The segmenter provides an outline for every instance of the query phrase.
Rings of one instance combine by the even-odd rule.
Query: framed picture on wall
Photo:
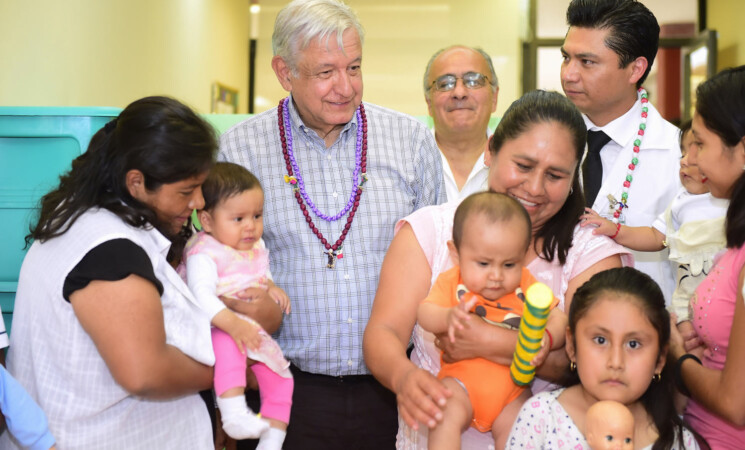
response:
[[[218,82],[214,82],[212,86],[211,105],[211,113],[224,114],[238,114],[238,90],[229,87]]]
[[[695,107],[696,89],[700,83],[715,75],[717,70],[717,32],[714,30],[705,30],[696,38],[690,46],[684,47],[683,52],[684,56],[683,69],[683,120],[687,120],[692,118]]]

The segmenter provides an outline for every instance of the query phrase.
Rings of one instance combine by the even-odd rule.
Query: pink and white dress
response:
[[[205,232],[199,232],[188,241],[185,248],[183,260],[178,269],[180,275],[184,277],[202,309],[208,314],[210,319],[227,306],[218,298],[223,297],[237,298],[236,294],[250,287],[266,287],[270,276],[268,258],[269,252],[261,239],[251,250],[241,251],[221,243]],[[236,312],[241,318],[259,326],[262,340],[257,350],[247,349],[247,356],[253,360],[262,362],[274,372],[286,378],[290,378],[289,363],[284,357],[281,349],[274,339],[252,319]]]

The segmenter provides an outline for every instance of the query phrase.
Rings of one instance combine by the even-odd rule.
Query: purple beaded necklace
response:
[[[329,216],[322,213],[311,200],[306,191],[305,184],[294,156],[293,144],[288,105],[289,97],[279,101],[278,108],[278,121],[279,131],[287,172],[284,178],[285,182],[293,186],[293,192],[307,223],[312,231],[320,240],[326,249],[324,253],[328,255],[327,268],[335,268],[336,258],[343,258],[342,247],[358,207],[364,184],[367,180],[366,169],[367,137],[367,123],[364,107],[361,103],[356,112],[358,125],[357,129],[355,169],[353,173],[353,188],[349,200],[343,209],[337,214],[333,216]],[[336,221],[349,212],[346,222],[340,237],[334,244],[330,243],[315,225],[308,211],[308,206],[316,216],[328,221]]]

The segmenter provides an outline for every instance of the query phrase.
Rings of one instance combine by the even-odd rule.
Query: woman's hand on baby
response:
[[[677,326],[677,317],[674,313],[670,315],[670,330],[669,351],[672,358],[676,360],[686,353],[685,346],[685,340],[682,335]]]
[[[597,227],[593,232],[593,234],[598,235],[613,236],[617,231],[617,225],[608,219],[602,217],[596,212],[590,208],[585,208],[585,213],[580,216],[580,224],[583,228],[588,225],[594,225]]]
[[[282,321],[282,311],[278,304],[270,297],[266,287],[248,288],[236,294],[232,297],[219,297],[222,302],[231,310],[256,320],[265,331],[270,334],[278,330]]]
[[[267,296],[268,294],[267,289],[260,287],[251,287],[243,290],[233,295],[239,300],[232,299],[235,301],[251,301],[263,296]],[[227,298],[220,297],[222,301],[229,307],[231,306],[227,304]]]
[[[685,351],[689,353],[695,353],[696,349],[703,348],[703,342],[698,335],[695,330],[690,320],[686,320],[678,323],[677,328],[680,333],[683,340],[683,346]]]
[[[456,332],[464,329],[468,325],[467,322],[470,321],[470,309],[476,304],[477,299],[475,296],[467,302],[462,302],[455,306],[450,308],[447,319],[448,325],[447,331],[450,342],[455,342],[455,336]]]
[[[395,382],[394,386],[397,398],[398,410],[401,417],[412,429],[417,430],[420,422],[430,428],[435,427],[443,418],[442,409],[445,405],[452,392],[447,388],[428,371],[414,366],[407,371]]]
[[[291,306],[289,297],[284,290],[275,285],[272,285],[267,288],[268,293],[274,302],[275,301],[277,303],[285,314],[290,314],[291,310]]]
[[[446,333],[438,334],[437,347],[443,352],[442,359],[448,363],[452,363],[466,359],[481,357],[485,357],[496,362],[508,365],[511,362],[513,347],[508,359],[501,361],[496,360],[491,357],[492,353],[490,344],[492,340],[488,337],[495,329],[500,328],[488,323],[472,314],[472,319],[479,319],[477,320],[470,320],[468,326],[460,330],[455,332],[455,342],[451,342]]]
[[[252,314],[253,312],[251,303],[263,299],[277,303],[271,296],[266,288],[262,287],[252,287],[236,293],[233,293],[231,297],[221,296],[218,298],[225,304],[227,308],[235,312],[240,313],[253,318]]]

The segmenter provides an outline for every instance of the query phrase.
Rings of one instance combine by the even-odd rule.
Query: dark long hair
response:
[[[536,234],[536,242],[542,238],[543,244],[541,249],[535,248],[537,254],[551,263],[556,255],[563,266],[572,243],[574,229],[584,209],[585,200],[579,182],[579,166],[586,142],[586,126],[579,111],[570,100],[556,92],[537,90],[525,94],[510,105],[497,127],[489,143],[489,150],[493,157],[498,154],[505,142],[516,139],[537,124],[554,122],[563,125],[571,135],[576,158],[575,172],[569,196],[558,212],[541,227]]]
[[[696,93],[696,112],[702,119],[706,127],[719,136],[728,148],[724,150],[732,153],[732,148],[741,143],[745,144],[745,65],[734,68],[724,70],[698,86]],[[728,248],[737,248],[745,244],[745,208],[741,205],[745,205],[745,169],[734,184],[726,217],[725,233]]]
[[[143,172],[146,190],[156,190],[164,184],[177,182],[204,173],[212,166],[217,152],[217,142],[214,129],[188,107],[174,99],[163,97],[148,97],[136,101],[127,106],[116,119],[109,123],[94,135],[86,152],[72,162],[72,170],[61,176],[59,186],[42,197],[38,222],[30,227],[30,233],[26,237],[27,246],[33,240],[45,241],[64,234],[84,212],[94,207],[104,208],[119,216],[124,222],[134,227],[155,226],[176,244],[188,236],[188,231],[184,231],[178,236],[173,236],[160,224],[154,211],[130,195],[125,180],[127,172],[134,169]]]
[[[648,62],[648,66],[642,77],[637,81],[636,88],[640,87],[648,76],[658,51],[660,27],[655,17],[649,9],[637,0],[573,0],[568,7],[566,15],[567,23],[570,27],[601,29],[609,29],[610,32],[605,42],[606,47],[618,55],[620,68],[626,67],[630,63],[639,57],[645,57]]]
[[[658,346],[660,353],[668,346],[670,335],[670,316],[665,307],[664,295],[655,281],[647,275],[631,267],[611,269],[595,274],[575,292],[569,311],[569,327],[574,340],[578,321],[587,314],[597,301],[607,294],[619,294],[633,298],[657,332],[658,336]],[[639,400],[653,421],[659,436],[652,448],[656,450],[672,449],[677,436],[678,442],[683,442],[683,429],[687,427],[706,448],[705,441],[686,424],[677,414],[673,400],[675,391],[674,378],[674,363],[667,358],[659,381],[653,381]],[[572,385],[580,383],[577,373],[573,371],[567,385]]]

